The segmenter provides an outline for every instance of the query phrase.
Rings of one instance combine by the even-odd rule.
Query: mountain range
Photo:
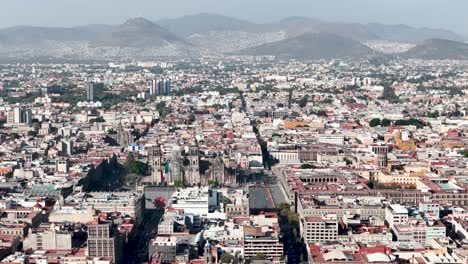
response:
[[[155,22],[142,18],[133,18],[120,25],[89,25],[69,28],[20,26],[0,29],[0,58],[33,58],[37,57],[97,59],[174,57],[197,57],[205,55],[271,55],[287,58],[313,59],[372,56],[379,53],[366,46],[368,42],[390,42],[412,44],[417,46],[397,56],[415,58],[467,58],[464,38],[453,32],[439,29],[415,28],[403,25],[394,25],[330,22],[304,17],[290,17],[277,22],[261,24],[219,15],[202,13],[173,19],[160,20]]]
[[[303,59],[307,60],[328,59],[347,57],[367,57],[377,53],[368,47],[355,40],[337,35],[325,33],[306,33],[302,35],[271,43],[263,44],[263,45],[239,51],[238,54],[243,54],[256,56],[269,55],[274,55],[280,58],[287,59]]]
[[[468,60],[468,44],[444,39],[429,39],[420,44],[404,53],[403,56],[408,58],[419,59],[437,60],[452,59],[457,59]]]

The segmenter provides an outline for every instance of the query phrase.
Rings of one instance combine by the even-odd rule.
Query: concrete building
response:
[[[202,216],[207,216],[210,211],[210,207],[212,209],[219,206],[219,196],[215,190],[211,190],[207,187],[195,187],[191,188],[186,188],[174,193],[171,197],[170,204],[172,208],[179,209],[183,209],[186,214],[190,214]]]
[[[87,242],[88,248],[88,257],[109,257],[113,259],[113,263],[121,263],[121,259],[123,254],[123,250],[125,241],[125,236],[119,233],[115,226],[109,223],[103,224],[94,224],[88,225],[88,238]]]
[[[63,173],[67,173],[68,171],[68,165],[67,160],[57,160],[56,163],[56,167],[55,165],[56,172]]]
[[[88,102],[89,101],[94,101],[95,88],[95,84],[91,82],[85,85],[85,88]]]
[[[67,202],[74,203],[81,203],[84,208],[90,208],[99,211],[103,213],[110,213],[119,212],[124,215],[139,218],[143,209],[142,199],[142,195],[137,193],[129,192],[92,192],[85,195],[82,193],[72,196],[67,197]]]
[[[279,232],[278,234],[279,227],[277,215],[274,213],[266,213],[263,215],[252,216],[249,221],[244,223],[243,234],[244,232],[244,259],[250,259],[260,254],[266,256],[267,259],[272,260],[277,258],[279,259],[283,254],[283,244],[279,240]]]
[[[338,145],[344,145],[344,136],[340,134],[323,134],[319,136],[318,141],[320,143]]]
[[[171,83],[170,79],[161,79],[157,80],[151,80],[147,82],[147,84],[150,96],[165,96],[170,95],[171,91]]]
[[[72,235],[69,231],[64,231],[56,230],[55,225],[51,224],[48,230],[44,231],[39,229],[31,230],[23,242],[23,249],[44,250],[52,250],[56,249],[60,250],[67,249],[72,249]]]
[[[177,242],[177,237],[175,236],[157,236],[155,239],[151,240],[149,248],[149,255],[152,256],[155,254],[159,254],[161,257],[161,261],[165,263],[172,263],[176,260]]]
[[[305,241],[309,243],[313,243],[331,241],[336,241],[338,237],[338,220],[332,217],[328,218],[320,217],[313,217],[309,216],[302,219],[300,225],[301,229],[301,233]]]
[[[398,204],[391,204],[386,208],[386,212],[385,219],[387,222],[390,228],[392,229],[394,225],[406,225],[408,222],[409,218],[408,214],[408,210],[404,207]]]
[[[32,121],[32,113],[30,109],[25,109],[27,110],[17,107],[16,107],[8,111],[7,118],[7,123],[10,124],[26,124],[31,125]]]

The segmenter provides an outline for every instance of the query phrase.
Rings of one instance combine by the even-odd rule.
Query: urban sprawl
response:
[[[310,62],[283,61],[268,57],[227,57],[169,61],[41,64],[26,63],[0,64],[0,263],[74,264],[175,263],[205,264],[218,263],[421,263],[468,263],[468,62],[452,60],[394,60],[387,62],[354,59]]]

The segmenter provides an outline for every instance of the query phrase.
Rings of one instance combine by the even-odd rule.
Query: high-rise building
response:
[[[85,88],[87,96],[87,100],[90,101],[94,101],[94,97],[95,87],[94,83],[90,82],[86,84]]]
[[[171,84],[170,79],[160,79],[158,80],[151,80],[147,83],[150,96],[159,96],[170,95],[171,91]]]
[[[156,80],[151,80],[147,82],[148,87],[150,96],[152,96],[156,95],[157,88],[157,84]]]
[[[22,123],[24,123],[30,125],[32,124],[32,118],[33,120],[32,113],[31,109],[25,109],[27,110],[23,110],[21,114]]]
[[[170,79],[165,79],[164,82],[164,95],[170,95],[171,91],[171,83]]]
[[[157,95],[159,96],[164,95],[164,80],[161,79],[157,81]]]
[[[7,123],[12,124],[17,124],[21,123],[21,111],[23,111],[19,108],[12,108],[8,113],[7,119]]]
[[[12,124],[32,124],[32,113],[30,109],[25,110],[18,107],[15,107],[8,112],[7,119],[7,123]]]
[[[120,234],[119,233],[115,226],[109,223],[103,224],[96,224],[88,225],[88,257],[109,257],[113,259],[113,263],[120,263],[123,252],[123,248],[125,241],[125,236]]]

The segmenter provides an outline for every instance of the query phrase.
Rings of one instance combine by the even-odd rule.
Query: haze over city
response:
[[[365,23],[376,22],[390,24],[405,24],[418,27],[430,27],[450,29],[456,31],[461,34],[468,35],[468,22],[466,18],[466,10],[468,10],[468,2],[463,0],[453,0],[449,1],[439,0],[345,0],[329,0],[325,1],[311,0],[292,0],[288,1],[276,0],[238,0],[234,1],[202,0],[193,1],[187,0],[164,1],[160,0],[141,0],[137,1],[119,0],[102,0],[98,1],[90,0],[17,0],[6,3],[2,8],[2,15],[0,19],[0,27],[6,27],[20,25],[51,26],[59,27],[92,24],[118,24],[132,17],[145,17],[149,19],[156,20],[200,13],[215,13],[258,22],[269,22],[291,16],[303,16],[341,22],[354,22]]]

